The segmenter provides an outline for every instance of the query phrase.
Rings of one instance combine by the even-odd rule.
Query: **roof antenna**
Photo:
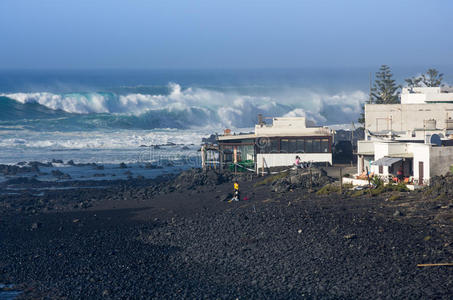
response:
[[[258,114],[258,125],[262,126],[264,122],[263,121],[263,115],[262,114]]]

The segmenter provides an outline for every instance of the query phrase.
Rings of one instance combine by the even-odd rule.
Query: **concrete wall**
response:
[[[415,129],[424,129],[424,120],[435,119],[437,122],[437,128],[442,129],[446,128],[446,120],[449,118],[453,118],[453,103],[438,103],[436,104],[390,104],[386,105],[382,104],[365,104],[365,129],[375,132],[391,130],[396,131],[404,131],[404,132]]]
[[[408,153],[408,147],[406,143],[383,142],[375,142],[374,145],[374,150],[375,160],[382,158],[382,157]]]
[[[271,167],[290,166],[294,165],[295,159],[297,155],[301,158],[301,161],[308,162],[327,162],[332,164],[332,153],[298,153],[300,154],[295,153],[270,153],[266,154],[257,154],[257,165],[260,170],[262,167],[263,157],[265,163],[265,167]]]
[[[425,103],[426,99],[426,95],[424,94],[401,94],[401,103],[404,104],[420,104]]]
[[[431,147],[430,160],[431,161],[430,168],[430,172],[431,176],[441,175],[445,175],[450,170],[450,166],[453,165],[453,147]]]
[[[367,166],[370,173],[371,173],[371,164],[374,160],[374,156],[363,155],[363,166],[362,164],[362,160],[361,155],[358,155],[357,172],[357,174],[361,175],[364,171],[365,173],[367,169]]]
[[[299,117],[295,118],[273,118],[273,125],[255,125],[255,135],[260,136],[320,136],[328,136],[332,135],[332,131],[326,127],[306,127],[306,121],[304,117]]]
[[[453,93],[451,92],[451,88],[437,87],[423,87],[407,88],[407,87],[402,89],[401,98],[401,103],[404,104],[424,103],[440,101],[453,101]]]
[[[330,129],[322,127],[309,128],[305,128],[291,127],[285,128],[269,126],[265,126],[259,127],[258,124],[255,128],[255,132],[257,136],[297,136],[331,136],[332,132]]]
[[[420,185],[429,183],[430,173],[430,153],[431,145],[426,144],[422,144],[408,143],[408,152],[413,154],[413,166],[414,180],[419,181],[419,162],[423,162],[424,170],[423,168],[424,182],[419,182]]]
[[[359,154],[365,154],[374,153],[374,141],[368,141],[362,140],[364,141],[358,141],[357,143],[358,147],[357,150]]]
[[[413,162],[412,168],[413,172],[413,176],[415,180],[419,181],[419,162],[423,162],[424,184],[428,183],[430,176],[441,174],[445,174],[450,165],[453,164],[453,147],[433,147],[429,144],[413,143],[397,143],[377,142],[374,142],[374,156],[370,161],[374,161],[387,156],[393,156],[401,154],[409,154],[413,156],[412,160]],[[385,176],[390,175],[390,168],[386,166],[383,167],[382,173],[379,173],[379,166],[372,165],[369,172]],[[358,174],[361,174],[361,159],[359,154],[358,159]],[[364,158],[364,167],[369,166],[370,158],[366,156]],[[393,165],[394,173],[402,164],[402,162],[398,162]],[[409,174],[409,168],[406,162],[404,165],[404,173]],[[445,166],[439,166],[444,162]],[[408,160],[412,158],[407,158],[404,160]],[[430,149],[434,149],[432,153]],[[432,171],[434,167],[436,171]]]

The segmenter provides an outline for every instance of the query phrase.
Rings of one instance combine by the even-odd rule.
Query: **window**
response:
[[[277,139],[271,139],[270,142],[270,153],[278,153],[279,151],[279,140]]]
[[[379,165],[379,174],[383,174],[383,166],[381,165]]]
[[[329,139],[321,139],[321,152],[325,153],[329,152]]]
[[[313,152],[316,153],[317,153],[321,152],[321,141],[318,139],[314,139],[313,142]]]
[[[257,148],[256,148],[259,153],[330,153],[330,142],[329,138],[276,138],[270,138],[264,143],[257,142]]]
[[[289,153],[298,153],[297,146],[297,140],[293,139],[290,139],[289,142]]]
[[[254,147],[251,145],[240,145],[242,146],[237,146],[237,155],[238,161],[246,161],[254,160]]]
[[[232,162],[233,160],[233,146],[224,146],[223,148],[223,152],[224,156],[223,158],[224,162]]]
[[[306,139],[305,142],[305,152],[308,153],[312,153],[313,151],[313,141],[310,139]]]
[[[271,149],[270,140],[266,139],[259,139],[257,143],[257,149],[258,153],[270,153]]]
[[[281,139],[280,142],[280,153],[287,153],[291,152],[289,150],[289,140],[287,139]]]
[[[305,143],[303,139],[297,139],[296,142],[296,152],[299,153],[304,153],[305,151]]]

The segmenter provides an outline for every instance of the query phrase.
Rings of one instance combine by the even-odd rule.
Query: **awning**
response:
[[[402,159],[402,158],[384,157],[383,157],[371,163],[372,165],[383,166],[390,166],[397,162],[401,161]]]

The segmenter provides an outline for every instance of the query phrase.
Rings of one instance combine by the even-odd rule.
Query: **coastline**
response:
[[[434,189],[400,194],[398,200],[389,200],[391,193],[353,197],[349,194],[316,195],[322,183],[310,190],[301,182],[288,185],[288,190],[274,188],[295,174],[288,174],[280,178],[239,176],[242,197],[247,196],[249,200],[230,203],[225,201],[231,192],[233,175],[189,170],[177,176],[147,180],[118,181],[95,189],[69,189],[46,191],[39,197],[24,193],[19,199],[2,195],[0,231],[4,241],[0,248],[0,284],[14,284],[24,298],[48,297],[55,298],[121,298],[134,297],[157,298],[277,298],[348,298],[397,297],[448,298],[453,289],[450,281],[452,269],[447,267],[419,268],[416,264],[453,261],[453,251],[451,225],[453,205],[449,197],[434,197]],[[54,201],[50,210],[46,199]]]

